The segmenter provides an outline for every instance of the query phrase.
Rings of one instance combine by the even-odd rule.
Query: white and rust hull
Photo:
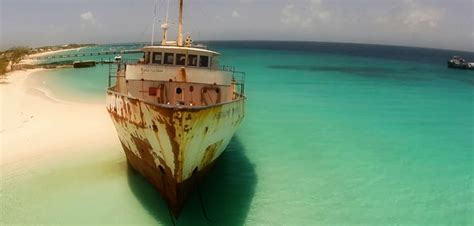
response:
[[[233,101],[212,106],[200,107],[195,107],[160,105],[150,103],[115,92],[111,89],[107,93],[107,109],[111,116],[114,123],[128,161],[130,165],[148,179],[167,201],[168,205],[176,216],[179,214],[188,195],[193,192],[202,178],[225,149],[244,117],[244,97]]]

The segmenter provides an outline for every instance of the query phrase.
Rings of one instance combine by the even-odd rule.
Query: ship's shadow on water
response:
[[[211,221],[207,220],[202,211],[199,194],[197,191],[192,194],[185,205],[180,217],[175,221],[176,225],[244,225],[248,214],[255,191],[255,187],[257,183],[257,178],[254,166],[245,154],[246,150],[237,137],[234,137],[225,151],[217,161],[214,167],[200,185],[200,190],[204,208],[207,215]],[[143,206],[156,220],[158,224],[167,225],[173,225],[168,210],[166,203],[147,180],[129,166],[128,169],[128,182],[131,189],[134,194]]]

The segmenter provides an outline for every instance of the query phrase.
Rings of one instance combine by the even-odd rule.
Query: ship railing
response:
[[[232,81],[233,79],[235,86],[236,84],[236,94],[243,96],[245,92],[245,79],[246,75],[245,72],[237,71],[235,70],[235,66],[223,65],[219,65],[218,69],[221,71],[230,72],[232,75]]]
[[[219,65],[218,70],[228,72],[234,72],[235,70],[235,66],[225,65]]]
[[[232,75],[233,77],[233,81],[235,82],[236,90],[236,92],[237,90],[239,95],[244,96],[245,94],[245,72],[235,71],[234,71]]]
[[[109,64],[108,81],[108,87],[112,87],[111,86],[116,83],[118,70],[119,66],[119,64],[113,63],[114,64]]]
[[[235,92],[236,95],[244,96],[245,90],[245,79],[246,75],[245,72],[237,71],[235,70],[235,66],[223,65],[219,65],[218,70],[231,73],[233,82],[236,87]],[[137,60],[120,60],[122,61],[117,61],[111,64],[109,64],[108,87],[112,87],[111,86],[116,83],[118,77],[118,72],[126,70],[126,66],[132,64],[137,64]]]
[[[123,60],[116,61],[113,63],[109,64],[108,83],[108,87],[110,87],[116,83],[118,77],[124,77],[122,76],[118,76],[118,72],[123,71],[127,70],[126,69],[127,64],[134,64],[138,61],[136,60],[125,59]],[[109,58],[109,62],[111,61]]]

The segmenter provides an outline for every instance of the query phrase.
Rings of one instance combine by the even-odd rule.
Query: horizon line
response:
[[[421,49],[451,51],[455,51],[467,53],[474,54],[474,49],[472,50],[451,49],[445,48],[422,47],[420,46],[411,46],[399,44],[386,44],[376,43],[354,42],[348,42],[326,41],[321,41],[299,40],[274,40],[252,39],[223,39],[219,40],[195,40],[194,43],[203,42],[282,42],[305,43],[316,43],[339,44],[366,45],[391,47]],[[101,43],[103,42],[95,43],[62,43],[45,45],[31,46],[26,45],[26,46],[19,45],[17,46],[12,46],[5,48],[0,49],[0,51],[5,51],[14,48],[19,47],[23,47],[36,48],[50,46],[57,46],[74,44],[78,44],[85,45],[83,44],[104,45],[114,45],[138,43],[142,44],[146,44],[146,43],[150,44],[150,41],[131,41],[129,42],[121,42]]]

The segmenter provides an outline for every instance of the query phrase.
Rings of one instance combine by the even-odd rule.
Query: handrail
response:
[[[126,94],[115,91],[115,86],[113,87],[108,87],[106,91],[108,94],[120,96],[130,99],[137,100],[150,105],[159,106],[163,108],[172,109],[193,110],[191,111],[198,110],[207,109],[221,106],[230,103],[242,101],[247,99],[248,98],[244,95],[240,94],[237,96],[241,97],[233,100],[227,101],[225,101],[214,105],[206,106],[199,106],[179,105],[173,105],[158,103],[151,102],[137,97],[133,97]]]

